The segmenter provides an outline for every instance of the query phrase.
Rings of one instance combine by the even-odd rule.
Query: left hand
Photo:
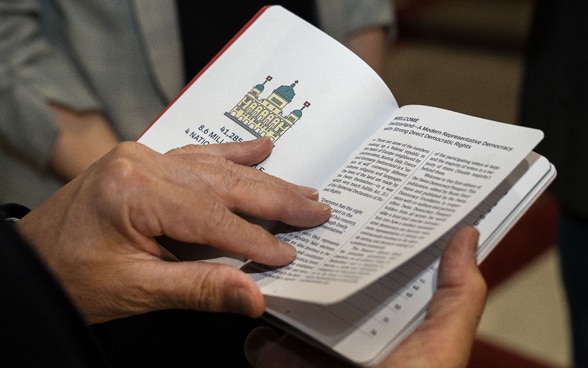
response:
[[[479,233],[471,226],[456,232],[444,252],[441,261],[438,279],[438,287],[429,305],[426,317],[422,324],[381,363],[376,367],[381,368],[403,367],[426,368],[442,367],[451,368],[465,368],[468,363],[475,334],[485,304],[487,288],[484,280],[477,266],[475,255]],[[351,366],[311,347],[289,335],[280,337],[269,327],[259,327],[250,334],[246,342],[246,355],[254,368],[266,368],[277,367],[281,368],[344,367]]]

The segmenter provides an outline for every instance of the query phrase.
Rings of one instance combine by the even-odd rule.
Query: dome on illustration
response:
[[[302,111],[298,109],[294,110],[291,113],[299,118],[302,116]]]
[[[293,89],[298,82],[298,81],[293,82],[290,86],[283,85],[277,88],[274,92],[289,102],[291,102],[295,95],[294,89]]]
[[[260,91],[263,91],[264,89],[264,85],[262,84],[257,84],[254,88]]]

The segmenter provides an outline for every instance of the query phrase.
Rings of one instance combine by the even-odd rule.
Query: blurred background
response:
[[[384,76],[400,105],[415,103],[431,105],[508,123],[517,123],[517,112],[525,43],[531,20],[533,0],[396,0],[395,4],[399,23],[398,39],[388,50],[386,69]],[[557,207],[550,195],[544,195],[481,266],[490,287],[488,303],[480,326],[470,366],[474,368],[487,367],[570,367],[570,342],[566,308],[557,259],[556,232],[555,218]]]

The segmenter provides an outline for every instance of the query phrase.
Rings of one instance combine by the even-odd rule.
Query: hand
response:
[[[234,312],[256,317],[262,314],[265,306],[263,297],[257,286],[248,275],[230,266],[199,262],[168,262],[161,259],[161,249],[155,238],[163,235],[182,242],[205,244],[243,255],[251,260],[271,265],[285,265],[295,259],[295,249],[260,227],[244,220],[239,214],[267,220],[277,220],[294,226],[307,227],[319,225],[330,217],[330,207],[317,201],[318,194],[316,190],[291,184],[249,167],[270,155],[272,144],[268,138],[248,142],[201,146],[187,146],[162,155],[136,143],[128,142],[120,144],[85,172],[70,182],[45,203],[32,211],[18,223],[19,230],[34,247],[65,288],[89,324],[151,311],[174,308],[219,312]]]
[[[419,368],[442,367],[455,368],[467,366],[476,330],[484,308],[487,289],[485,282],[476,264],[475,255],[478,238],[478,231],[471,227],[459,230],[453,237],[443,254],[439,270],[438,287],[430,303],[426,317],[422,324],[377,367],[381,368],[402,367],[412,367]],[[260,368],[278,367],[282,368],[305,367],[343,367],[348,365],[311,347],[289,335],[278,337],[274,331],[266,327],[260,327],[251,333],[246,342],[246,354],[253,367]]]

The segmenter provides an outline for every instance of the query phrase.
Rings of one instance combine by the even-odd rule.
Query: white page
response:
[[[252,274],[265,295],[318,303],[333,303],[341,300],[402,264],[443,235],[473,209],[502,181],[542,138],[542,131],[490,121],[444,110],[421,106],[404,106],[396,117],[392,117],[388,126],[373,138],[376,145],[369,144],[359,148],[357,156],[371,159],[356,159],[353,165],[349,163],[329,184],[324,185],[321,192],[322,200],[332,204],[334,215],[327,224],[310,230],[282,235],[283,239],[297,246],[299,254],[293,263],[278,270]],[[351,188],[355,179],[360,180],[366,168],[375,182],[383,176],[379,161],[394,162],[399,157],[407,157],[407,152],[418,153],[414,162],[398,162],[398,169],[405,175],[390,175],[389,183],[378,188],[379,193],[365,189],[366,183],[359,189]],[[431,200],[439,201],[437,212],[443,212],[442,216],[435,215],[434,225],[423,227],[422,219],[414,217],[421,214],[415,210],[430,206]],[[417,193],[415,185],[423,185],[425,178],[430,183],[406,205],[408,196]],[[458,195],[443,194],[440,188],[448,182]],[[392,145],[404,149],[390,155]],[[405,121],[414,121],[418,123],[409,126]],[[394,177],[403,179],[393,183]],[[419,137],[418,132],[428,132]],[[385,154],[378,152],[383,147]]]
[[[301,109],[306,101],[311,105],[301,111],[302,117],[282,136],[275,142],[272,155],[260,166],[267,172],[298,184],[317,187],[333,174],[334,170],[347,160],[348,154],[379,127],[398,106],[387,85],[373,70],[351,51],[325,33],[279,6],[269,8],[232,43],[195,79],[138,140],[156,151],[163,152],[189,144],[210,144],[252,139],[257,138],[225,115],[256,85],[265,83],[259,99],[268,100],[272,92],[281,87],[296,83],[292,90],[295,95],[291,103],[282,109],[282,115],[288,115],[292,110]],[[267,76],[273,77],[270,81],[265,82]]]
[[[284,238],[299,247],[299,255],[294,263],[275,272],[253,275],[265,294],[323,303],[332,303],[342,299],[403,263],[443,234],[489,193],[540,140],[541,132],[531,129],[492,122],[438,109],[413,106],[403,107],[399,116],[392,115],[398,109],[394,98],[381,78],[353,53],[321,31],[280,7],[270,7],[257,18],[177,99],[140,138],[140,142],[161,152],[191,143],[203,144],[255,138],[248,130],[226,116],[255,85],[262,84],[268,74],[274,76],[263,87],[256,104],[261,105],[274,98],[262,94],[290,89],[292,102],[288,104],[288,110],[298,108],[309,100],[312,105],[302,110],[300,119],[276,141],[273,153],[261,166],[266,172],[297,183],[322,188],[322,200],[333,204],[333,218],[323,226],[308,232],[289,235]],[[477,188],[464,203],[452,202],[452,213],[439,221],[429,230],[410,233],[402,230],[403,236],[393,236],[396,243],[378,242],[374,246],[380,248],[371,260],[345,271],[323,275],[320,269],[342,270],[336,257],[357,261],[367,248],[360,238],[370,230],[360,224],[377,221],[376,217],[401,220],[408,225],[416,224],[415,219],[404,221],[400,212],[390,215],[384,206],[401,211],[394,198],[414,187],[407,185],[417,175],[425,175],[426,164],[431,164],[439,153],[498,168],[486,179],[468,179],[467,183]],[[405,162],[397,165],[407,178],[394,174],[357,195],[340,189],[352,166],[346,164],[358,148],[364,150],[360,164],[382,175],[382,166],[367,165],[370,152],[359,146],[379,128],[387,124],[390,128],[379,135],[377,144],[412,146],[428,151],[413,168],[400,154],[388,156]],[[509,152],[475,144],[466,149],[467,142],[457,146],[405,133],[398,129],[412,125],[411,119],[420,121],[419,125],[430,129],[428,136],[445,139],[434,132],[448,132],[480,141],[490,138],[494,142],[514,149]],[[337,184],[335,175],[343,165],[347,171]],[[354,169],[354,185],[362,179],[360,169]],[[315,236],[321,240],[297,239]],[[376,232],[391,224],[380,224]],[[317,256],[316,249],[326,252]],[[281,112],[288,115],[285,107]]]
[[[490,163],[497,167],[486,179],[465,180],[475,187],[475,192],[435,229],[401,252],[393,251],[394,257],[388,263],[380,264],[358,279],[337,282],[314,275],[315,282],[305,282],[302,278],[283,279],[301,262],[308,262],[305,245],[291,238],[285,237],[299,247],[299,256],[293,265],[271,273],[254,275],[268,299],[269,310],[280,314],[279,296],[328,304],[343,300],[400,265],[397,277],[384,285],[375,283],[363,292],[375,295],[387,295],[381,289],[396,285],[398,295],[410,302],[397,315],[398,329],[382,329],[376,325],[390,319],[377,313],[350,325],[358,328],[356,333],[336,332],[338,324],[328,324],[327,331],[319,330],[319,334],[328,336],[323,342],[356,362],[366,361],[386,350],[375,345],[390,346],[389,337],[396,341],[416,323],[434,289],[434,267],[428,268],[427,262],[435,262],[435,255],[423,253],[416,258],[410,259],[416,254],[440,237],[489,194],[541,139],[541,133],[531,129],[490,122],[438,109],[414,106],[403,107],[398,116],[404,119],[394,120],[398,106],[387,86],[363,61],[327,35],[280,7],[270,7],[220,54],[182,93],[140,138],[140,142],[160,152],[189,144],[211,144],[254,139],[256,135],[226,115],[259,84],[265,83],[258,97],[259,103],[267,102],[274,91],[292,88],[293,100],[279,112],[285,116],[297,108],[302,116],[274,145],[273,154],[258,167],[269,173],[297,183],[321,188],[322,200],[334,204],[334,216],[329,223],[308,233],[317,236],[316,244],[344,244],[363,229],[359,224],[382,209],[385,202],[395,209],[393,186],[380,181],[380,186],[362,194],[342,195],[343,178],[338,182],[333,181],[345,166],[345,175],[361,180],[359,168],[352,170],[348,163],[375,131],[385,125],[393,128],[378,137],[380,149],[383,141],[423,148],[430,152],[421,159],[421,165],[407,171],[408,180],[416,174],[424,174],[422,166],[435,152],[482,164]],[[321,319],[323,306],[282,300],[285,306],[306,305],[303,314],[316,313],[311,320]],[[343,308],[341,315],[358,315],[354,297],[332,308]],[[510,152],[470,143],[459,136],[481,142],[487,139],[499,145],[513,148]],[[379,334],[384,330],[387,337],[374,344],[357,336]],[[430,127],[427,138],[414,136],[416,125]],[[436,132],[448,132],[459,137],[451,139]],[[365,164],[368,158],[366,150],[360,161]],[[333,237],[332,229],[345,231]],[[419,296],[410,290],[419,285]],[[452,144],[442,143],[441,139],[451,140]],[[498,239],[504,232],[491,235]],[[344,246],[330,253],[339,253]]]
[[[305,339],[310,338],[331,349],[345,359],[361,365],[376,364],[401,342],[405,336],[417,327],[436,288],[436,275],[438,268],[438,258],[451,235],[447,234],[423,253],[418,255],[399,269],[392,272],[368,287],[340,303],[328,306],[274,298],[267,298],[267,314],[286,322],[277,324]],[[480,230],[478,261],[482,261],[554,178],[555,170],[546,159],[532,152],[507,179],[457,226],[474,225]],[[293,332],[291,325],[298,330]]]

